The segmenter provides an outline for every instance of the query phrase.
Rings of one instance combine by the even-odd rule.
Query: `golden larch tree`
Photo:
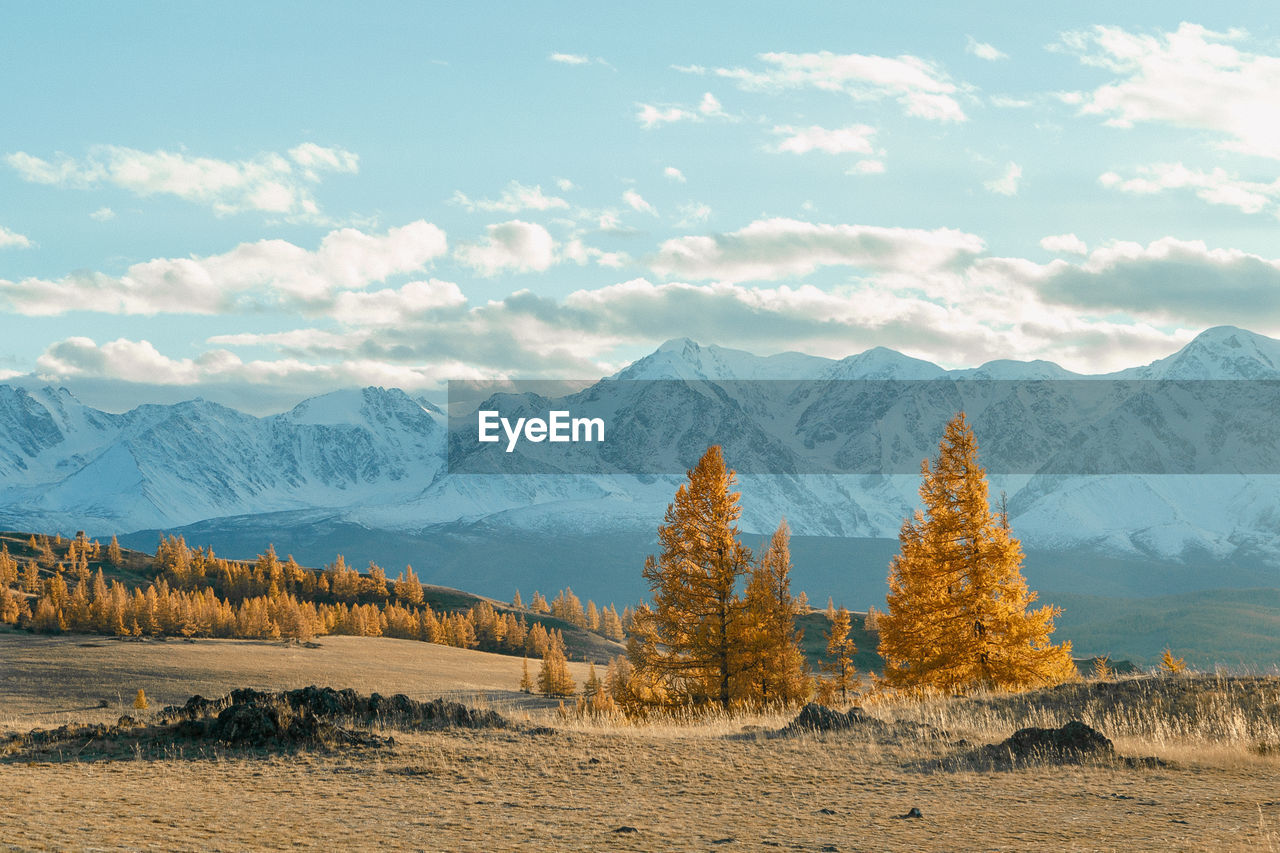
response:
[[[1062,611],[1051,605],[1028,611],[1038,595],[1028,589],[1021,573],[1022,550],[1001,516],[992,513],[984,469],[979,465],[976,441],[962,411],[947,425],[936,462],[923,461],[920,494],[925,508],[903,523],[899,554],[890,561],[888,611],[878,617],[880,655],[885,659],[884,678],[892,686],[925,687],[953,693],[975,687],[1014,689],[1058,683],[1075,676],[1068,643],[1055,646],[1050,641],[1054,619]]]
[[[831,618],[830,626],[824,635],[827,640],[826,652],[827,658],[822,664],[823,670],[831,674],[831,687],[839,691],[842,704],[848,704],[848,690],[857,680],[856,671],[853,665],[853,656],[857,650],[856,644],[850,636],[851,622],[849,611],[843,607],[836,611],[833,604],[828,607],[834,612]]]
[[[739,493],[730,490],[737,480],[733,471],[726,469],[720,446],[711,446],[688,476],[689,482],[680,486],[658,531],[662,551],[658,558],[648,557],[643,572],[653,594],[653,605],[642,605],[634,614],[629,653],[635,668],[633,679],[646,704],[689,705],[716,703],[728,710],[732,700],[732,688],[742,662],[734,643],[741,606],[734,588],[751,563],[751,551],[738,541]]]
[[[811,693],[811,680],[800,644],[803,632],[796,628],[795,621],[801,610],[801,603],[790,591],[790,530],[783,519],[751,571],[737,628],[737,650],[742,659],[735,698],[754,707],[779,706],[787,707],[803,703]]]
[[[547,696],[570,696],[576,691],[576,685],[568,669],[563,638],[559,631],[553,631],[549,636],[549,640],[537,680],[539,691]]]

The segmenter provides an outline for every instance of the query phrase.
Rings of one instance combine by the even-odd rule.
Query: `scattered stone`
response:
[[[725,837],[723,838],[715,839],[710,842],[711,844],[716,845],[735,843],[736,839],[732,837]]]
[[[836,845],[829,844],[822,847],[818,849],[824,853],[838,853],[839,849]]]
[[[829,815],[835,815],[837,812],[833,809],[824,807],[824,808],[818,810],[818,814]]]
[[[640,831],[635,827],[626,825],[622,825],[612,830],[613,833],[622,834],[628,834],[637,833]]]
[[[110,701],[106,699],[100,699],[96,707],[99,708],[110,708]]]
[[[128,728],[136,726],[138,723],[134,717],[126,714],[119,717],[116,724],[120,728]]]
[[[897,816],[900,819],[923,819],[923,815],[921,811],[918,807],[912,807],[908,812]]]

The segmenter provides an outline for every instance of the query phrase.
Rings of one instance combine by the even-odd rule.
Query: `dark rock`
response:
[[[908,812],[897,817],[903,819],[922,819],[923,817],[921,810],[917,807],[912,807]]]
[[[1015,759],[1045,759],[1055,761],[1077,761],[1090,757],[1108,758],[1114,755],[1114,747],[1111,741],[1101,733],[1078,720],[1073,720],[1056,729],[1030,727],[1019,730],[996,747],[1005,750]]]
[[[195,740],[204,740],[207,736],[208,725],[206,721],[186,719],[178,722],[174,728],[174,734],[179,737]]]
[[[611,832],[622,834],[627,834],[638,833],[639,831],[636,827],[624,825],[616,828]]]
[[[138,725],[138,721],[133,717],[129,715],[123,715],[118,718],[116,725],[121,728],[129,728]]]
[[[803,707],[798,715],[784,730],[791,731],[837,731],[857,729],[867,729],[881,732],[887,727],[882,721],[867,715],[859,708],[855,707],[846,712],[841,712],[816,703],[809,703]]]
[[[824,807],[824,808],[818,810],[819,814],[829,815],[833,815],[837,813],[834,809]]]
[[[280,712],[277,708],[257,703],[240,702],[230,705],[221,712],[209,730],[210,737],[228,744],[238,746],[266,746],[278,741],[283,732]]]

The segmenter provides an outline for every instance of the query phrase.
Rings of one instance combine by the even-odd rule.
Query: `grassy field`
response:
[[[314,648],[236,641],[120,642],[85,636],[54,637],[0,633],[0,729],[13,732],[78,720],[114,720],[141,686],[157,707],[198,693],[212,697],[242,686],[279,689],[319,684],[419,697],[447,695],[496,709],[517,723],[553,726],[554,732],[531,733],[528,729],[394,733],[394,746],[275,754],[216,750],[202,755],[105,761],[54,752],[0,762],[6,814],[0,825],[0,850],[158,849],[171,850],[335,849],[510,850],[1156,850],[1280,850],[1280,763],[1269,741],[1280,749],[1280,683],[1188,682],[1170,694],[1157,681],[1060,688],[1059,692],[868,706],[881,719],[911,719],[948,729],[948,737],[870,738],[854,731],[771,736],[789,717],[756,717],[645,725],[559,719],[554,702],[517,693],[521,661],[514,658],[397,640],[326,637]],[[1160,757],[1165,766],[1131,767],[1106,762],[1005,771],[941,770],[929,764],[973,745],[1000,741],[1019,725],[1061,723],[1074,715],[1103,728],[1124,755]],[[922,819],[899,817],[915,806]]]

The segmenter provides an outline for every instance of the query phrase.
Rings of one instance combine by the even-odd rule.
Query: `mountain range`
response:
[[[160,531],[186,534],[191,544],[211,544],[228,556],[251,557],[270,542],[306,561],[329,561],[336,552],[390,566],[412,561],[424,579],[507,597],[515,587],[554,589],[565,582],[605,600],[641,594],[639,568],[680,476],[616,474],[473,476],[448,473],[448,416],[430,401],[395,389],[342,390],[306,400],[287,412],[260,418],[198,399],[174,405],[144,405],[117,415],[85,406],[66,390],[25,383],[0,385],[0,527],[120,536],[122,542],[150,548]],[[1170,357],[1101,377],[1084,377],[1047,362],[998,361],[954,371],[880,347],[839,360],[794,353],[766,356],[676,339],[578,394],[578,401],[620,417],[634,432],[617,452],[652,453],[680,446],[691,411],[726,429],[726,459],[745,470],[794,446],[836,439],[841,452],[891,453],[913,464],[936,453],[939,432],[929,423],[880,415],[851,420],[837,385],[802,402],[789,421],[768,420],[747,400],[687,390],[694,385],[626,380],[696,380],[705,389],[726,380],[808,380],[808,389],[839,380],[1050,380],[1100,378],[1131,380],[1280,380],[1280,341],[1232,327],[1210,328]],[[1085,475],[1031,471],[992,477],[992,494],[1006,493],[1012,527],[1028,551],[1028,578],[1043,589],[1106,595],[1174,594],[1223,587],[1280,586],[1280,476],[1266,473]],[[900,524],[917,504],[918,474],[742,474],[742,530],[766,535],[786,516],[796,536],[796,573],[804,588],[856,606],[877,601]],[[1177,412],[1148,405],[1111,424],[1144,442],[1168,434]],[[994,411],[973,417],[980,448],[1026,441]],[[1248,433],[1249,451],[1272,460],[1280,450],[1270,422]],[[1196,416],[1221,431],[1241,432],[1230,411],[1205,402]]]

